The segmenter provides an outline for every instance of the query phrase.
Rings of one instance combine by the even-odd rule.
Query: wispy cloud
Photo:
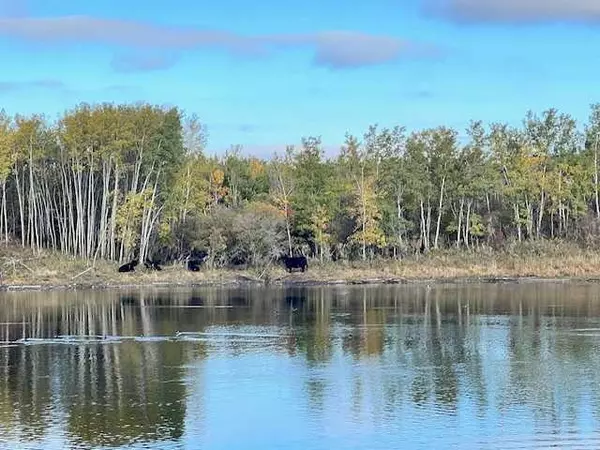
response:
[[[170,54],[169,55],[161,54],[127,53],[129,54],[120,54],[115,56],[111,63],[112,68],[117,72],[126,73],[145,72],[169,69],[175,65],[177,61],[177,56]]]
[[[55,91],[62,91],[67,89],[67,86],[61,81],[49,79],[45,79],[41,80],[19,81],[0,81],[0,93],[8,93],[18,91],[37,89],[43,89]]]
[[[242,124],[237,127],[239,132],[251,134],[258,130],[259,127],[253,124]]]
[[[595,0],[424,0],[426,12],[458,22],[487,22],[510,23],[559,22],[579,22],[583,23],[600,22],[600,0]]]
[[[402,57],[423,56],[435,54],[436,50],[433,46],[428,46],[398,39],[394,37],[374,35],[355,32],[331,31],[321,33],[302,35],[274,36],[269,39],[276,45],[306,45],[314,47],[314,65],[331,68],[342,69],[382,64],[396,60]]]
[[[28,13],[28,2],[24,0],[0,0],[0,17],[25,17]]]
[[[435,97],[434,93],[432,90],[426,89],[417,89],[419,90],[408,92],[407,97],[416,99],[421,100],[431,99]]]
[[[221,132],[231,132],[251,134],[259,130],[260,128],[258,125],[251,123],[223,122],[215,122],[208,124],[210,130],[217,130]]]
[[[37,80],[30,80],[24,81],[8,80],[0,81],[0,95],[7,94],[29,95],[33,91],[43,92],[46,94],[54,94],[58,95],[63,99],[70,99],[75,98],[80,100],[92,96],[100,94],[104,96],[107,95],[128,93],[126,94],[135,94],[139,93],[139,88],[131,85],[121,85],[115,84],[90,88],[84,88],[72,86],[59,80],[49,79],[41,79]]]
[[[243,35],[227,31],[198,29],[194,28],[166,26],[145,22],[99,18],[87,16],[64,16],[43,18],[25,17],[8,17],[0,18],[0,35],[8,38],[39,43],[54,44],[94,43],[120,47],[138,51],[179,51],[193,49],[216,49],[225,51],[235,56],[264,56],[278,50],[309,48],[314,52],[314,65],[332,68],[347,68],[374,65],[414,56],[429,56],[433,54],[433,47],[415,43],[393,37],[346,31],[334,31],[306,34]],[[132,67],[145,65],[148,61],[138,61]]]

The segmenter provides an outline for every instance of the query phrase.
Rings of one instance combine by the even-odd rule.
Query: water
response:
[[[8,293],[0,295],[0,449],[148,448],[153,449],[440,449],[600,448],[600,286],[559,284],[488,285],[402,286],[227,290],[223,289]]]

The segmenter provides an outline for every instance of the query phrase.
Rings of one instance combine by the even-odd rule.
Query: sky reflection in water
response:
[[[98,292],[7,293],[0,295],[0,449],[123,448],[188,449],[442,449],[576,448],[600,448],[600,371],[600,285],[526,284],[522,285],[414,286],[254,289],[147,290]]]

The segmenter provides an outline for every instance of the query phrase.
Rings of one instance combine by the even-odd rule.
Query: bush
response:
[[[195,242],[197,247],[207,250],[209,254],[209,264],[215,267],[221,267],[235,265],[263,266],[285,252],[286,233],[284,219],[276,208],[264,203],[250,203],[244,207],[236,209],[218,207],[213,210],[211,214],[200,219],[195,231]]]

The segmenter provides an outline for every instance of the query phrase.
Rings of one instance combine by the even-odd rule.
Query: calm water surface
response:
[[[555,284],[445,286],[260,289],[144,290],[105,292],[6,293],[0,295],[0,449],[148,448],[153,449],[435,449],[600,448],[600,286]]]

